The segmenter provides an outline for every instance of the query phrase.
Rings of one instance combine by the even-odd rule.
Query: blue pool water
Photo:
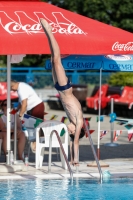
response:
[[[127,179],[123,178],[125,179],[120,179],[104,180],[102,184],[100,184],[98,180],[75,179],[74,178],[73,184],[70,179],[56,180],[43,180],[39,179],[27,180],[12,180],[0,181],[0,200],[45,200],[43,199],[50,200],[104,200],[129,200],[133,199],[133,179]]]

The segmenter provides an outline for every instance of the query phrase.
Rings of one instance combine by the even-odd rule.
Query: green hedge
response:
[[[133,72],[116,72],[112,74],[111,75],[108,81],[108,84],[112,86],[133,86]]]

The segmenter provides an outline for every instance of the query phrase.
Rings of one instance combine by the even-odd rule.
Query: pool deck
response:
[[[118,125],[115,121],[114,126],[114,130],[122,130],[122,134],[118,137],[118,141],[115,142],[116,146],[114,147],[105,145],[110,142],[111,138],[110,132],[107,133],[100,142],[100,163],[103,174],[105,170],[108,170],[113,178],[122,177],[133,177],[133,141],[128,142],[128,136],[127,129],[122,125]],[[46,153],[44,160],[43,166],[39,169],[35,169],[35,154],[31,153],[30,152],[29,165],[27,168],[23,164],[19,165],[7,166],[3,161],[4,157],[3,153],[0,157],[0,179],[29,179],[34,178],[47,179],[51,179],[70,178],[69,170],[64,170],[61,166],[61,162],[57,161],[56,152],[57,151],[53,151],[51,169],[51,173],[48,172],[48,150]],[[73,177],[92,178],[99,178],[99,172],[95,162],[88,138],[84,138],[80,141],[79,156],[79,166],[77,170],[76,167],[72,166],[71,167],[73,173]],[[96,115],[90,114],[84,114],[84,117],[92,117],[90,123],[91,129],[96,131],[91,135],[93,143],[97,153],[97,140],[98,142],[97,133],[98,124],[96,121]],[[50,110],[47,108],[48,115],[46,115],[45,119],[49,119],[54,114],[59,116],[56,120],[60,120],[62,116],[66,116],[64,111]],[[110,121],[109,123],[110,118],[106,115],[103,122],[101,122],[101,130],[110,130]],[[70,161],[70,152],[68,158]],[[104,166],[109,165],[108,168]]]
[[[27,169],[24,165],[17,165],[12,167],[1,163],[0,167],[2,172],[0,172],[0,180],[7,179],[33,179],[37,178],[44,179],[55,179],[70,178],[70,176],[69,171],[63,169],[60,162],[53,162],[51,166],[51,173],[48,173],[48,164],[46,163],[44,163],[42,167],[40,169],[36,169],[35,167],[35,163],[30,163],[30,164]],[[121,160],[117,161],[109,160],[105,160],[103,161],[109,164],[109,167],[101,167],[103,174],[105,170],[108,170],[110,173],[112,178],[121,178],[128,177],[133,178],[133,161],[126,160],[122,161]],[[93,179],[101,177],[99,175],[99,173],[97,167],[87,167],[88,162],[80,162],[80,165],[77,172],[75,167],[73,167],[71,168],[73,173],[73,177],[85,178],[89,178]]]

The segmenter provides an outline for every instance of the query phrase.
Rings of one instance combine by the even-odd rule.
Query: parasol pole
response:
[[[11,127],[10,120],[10,109],[11,111],[10,106],[11,105],[10,98],[10,90],[11,74],[11,65],[10,60],[11,56],[9,55],[7,55],[7,151],[6,162],[9,166],[10,162],[10,154],[11,146],[10,139],[11,141],[10,132]]]
[[[100,161],[100,122],[101,108],[101,90],[102,76],[102,67],[101,67],[100,72],[100,79],[99,83],[100,81],[99,86],[99,97],[98,102],[99,100],[98,109],[99,107],[98,118],[98,136],[97,151],[97,157],[99,161],[101,167],[108,167],[110,166],[102,161]],[[86,165],[89,167],[97,167],[97,164],[95,160],[94,162],[91,162],[93,163]],[[102,64],[101,66],[102,66],[103,66],[103,61]]]
[[[98,119],[98,138],[97,151],[97,156],[100,161],[100,122],[101,108],[101,89],[102,75],[102,67],[100,70],[100,77],[99,90],[99,102],[98,107],[99,105]]]

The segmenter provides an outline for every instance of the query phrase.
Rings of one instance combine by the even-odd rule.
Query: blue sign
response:
[[[69,70],[97,70],[99,69],[113,71],[133,71],[133,55],[96,55],[69,55],[71,56],[67,56],[61,59],[62,64],[64,68],[64,69]],[[47,59],[45,68],[47,69],[51,69],[52,68],[50,60],[48,60]]]
[[[133,55],[106,55],[108,56],[103,56],[103,64],[104,62],[103,70],[118,71],[133,71]]]
[[[79,55],[72,55],[65,57],[61,59],[62,64],[64,68],[64,69],[69,70],[86,70],[90,69],[91,70],[100,69],[102,65],[102,63],[101,56],[95,56],[97,57],[93,56]],[[45,69],[46,67],[46,69],[50,69],[52,68],[50,60],[47,60],[46,63]]]

